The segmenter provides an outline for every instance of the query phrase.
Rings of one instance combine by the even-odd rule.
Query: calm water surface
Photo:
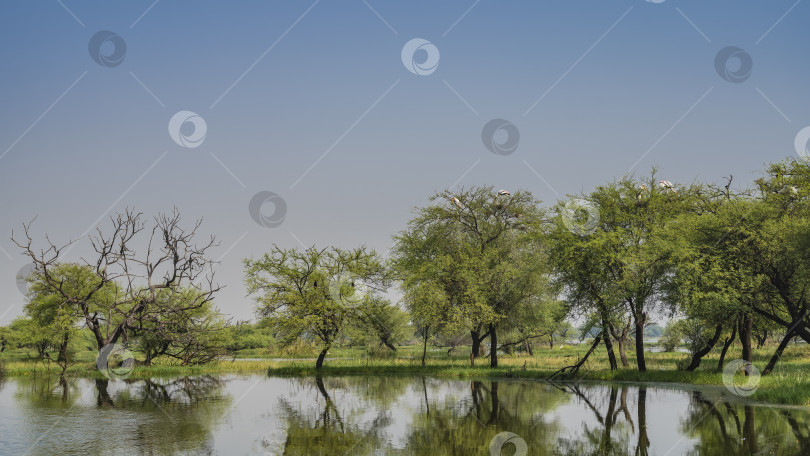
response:
[[[467,381],[414,377],[359,377],[291,378],[231,375],[130,381],[60,380],[49,378],[8,378],[0,381],[0,455],[176,455],[461,455],[589,455],[593,454],[704,455],[810,455],[810,409],[769,406],[745,402],[718,388],[686,389],[593,384],[557,385],[527,381]]]

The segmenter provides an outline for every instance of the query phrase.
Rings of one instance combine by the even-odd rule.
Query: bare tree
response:
[[[110,344],[127,341],[131,333],[158,326],[166,313],[188,312],[202,307],[211,301],[221,287],[214,283],[213,261],[207,257],[209,250],[218,245],[213,236],[201,244],[196,244],[194,239],[203,220],[198,220],[189,231],[181,226],[181,216],[176,208],[169,214],[159,214],[151,220],[145,220],[142,213],[127,209],[110,217],[111,227],[107,232],[98,227],[89,238],[94,254],[90,260],[82,259],[84,263],[93,268],[95,275],[90,286],[79,290],[67,286],[54,272],[71,246],[77,242],[72,240],[61,246],[55,245],[47,234],[45,248],[35,248],[30,229],[33,222],[23,225],[24,239],[16,238],[12,232],[12,240],[33,262],[40,280],[55,294],[62,297],[65,305],[83,319],[88,329],[94,334],[99,350]],[[158,294],[162,289],[164,293],[184,293],[184,299],[173,300],[177,305],[171,308],[157,304]]]

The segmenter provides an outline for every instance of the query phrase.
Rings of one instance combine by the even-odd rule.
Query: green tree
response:
[[[387,269],[376,252],[363,247],[346,250],[335,248],[282,249],[274,245],[272,250],[257,260],[248,259],[244,260],[248,292],[255,295],[258,303],[258,313],[272,325],[280,336],[283,344],[288,345],[302,337],[309,335],[318,339],[322,348],[316,363],[316,368],[321,368],[326,355],[348,322],[358,321],[373,304],[373,293],[384,291],[391,284]]]
[[[440,325],[449,326],[465,325],[470,329],[473,345],[472,356],[477,355],[477,346],[485,336],[491,338],[490,366],[498,366],[498,331],[505,328],[508,316],[538,297],[546,294],[546,264],[539,260],[541,251],[542,215],[538,201],[527,191],[510,192],[502,191],[496,192],[493,187],[473,187],[454,193],[447,190],[430,197],[431,204],[417,209],[406,230],[395,237],[395,265],[413,313],[423,327]]]
[[[626,313],[632,317],[638,371],[646,371],[643,340],[645,327],[649,323],[650,315],[660,303],[666,281],[671,273],[668,250],[661,248],[659,238],[667,223],[680,214],[698,210],[703,199],[700,188],[695,186],[676,189],[658,187],[654,169],[651,177],[645,182],[638,182],[628,177],[600,186],[583,198],[587,203],[581,204],[594,213],[588,215],[593,222],[593,230],[576,230],[577,220],[572,220],[571,210],[562,203],[558,206],[558,221],[549,228],[552,241],[551,256],[559,280],[564,288],[567,300],[573,311],[585,315],[594,314],[601,324],[612,369],[617,365],[610,342],[611,326]]]

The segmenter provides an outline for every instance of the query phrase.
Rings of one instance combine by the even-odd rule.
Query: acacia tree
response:
[[[681,213],[700,210],[703,198],[699,187],[681,187],[676,190],[659,186],[654,169],[648,181],[638,182],[628,177],[597,188],[585,197],[597,213],[592,215],[598,221],[591,232],[582,233],[569,229],[570,221],[563,223],[570,215],[561,210],[558,224],[551,226],[552,254],[557,276],[565,288],[566,297],[574,309],[595,314],[601,324],[612,368],[616,368],[616,361],[609,343],[611,323],[625,314],[632,316],[637,366],[639,371],[646,371],[643,340],[645,327],[649,322],[650,315],[660,303],[663,287],[671,271],[668,252],[655,241],[668,222]]]
[[[387,269],[376,252],[363,246],[348,250],[333,247],[318,249],[313,246],[305,250],[293,249],[282,249],[274,244],[271,251],[259,259],[244,259],[248,292],[257,295],[258,314],[275,327],[282,339],[282,344],[288,345],[304,336],[313,336],[319,340],[322,348],[316,363],[316,368],[321,369],[327,353],[347,323],[351,321],[362,322],[361,318],[369,315],[363,311],[374,305],[373,296],[375,292],[383,292],[391,284]]]
[[[538,202],[528,191],[508,192],[496,192],[493,187],[472,187],[455,193],[448,190],[432,195],[430,204],[417,210],[407,229],[396,237],[395,253],[397,266],[406,294],[415,290],[424,295],[426,289],[441,300],[415,300],[416,304],[429,307],[438,306],[436,310],[426,309],[422,314],[434,317],[428,322],[438,323],[449,316],[470,328],[473,345],[472,356],[478,355],[478,345],[485,336],[490,338],[490,367],[498,367],[498,330],[502,322],[511,311],[542,294],[546,283],[542,276],[544,264],[532,258],[539,252],[542,217]]]
[[[96,227],[96,234],[89,238],[94,255],[85,265],[92,275],[83,273],[81,286],[74,285],[61,274],[62,260],[68,249],[75,241],[59,246],[53,243],[47,235],[45,248],[36,248],[30,231],[31,223],[23,225],[24,235],[22,239],[12,236],[12,240],[35,265],[40,292],[56,298],[67,314],[77,316],[93,334],[99,350],[120,340],[126,343],[134,331],[143,331],[163,318],[168,313],[189,312],[203,307],[211,301],[220,287],[214,284],[213,261],[207,256],[210,249],[216,245],[213,236],[201,244],[196,244],[196,235],[202,221],[198,220],[189,231],[182,227],[180,213],[176,209],[170,214],[160,214],[150,221],[145,220],[142,214],[128,209],[111,217],[111,228],[108,232]],[[186,298],[171,307],[156,305],[160,290],[167,294],[187,293]]]
[[[149,365],[157,358],[161,356],[177,361],[184,365],[195,364],[204,364],[225,353],[226,335],[224,331],[228,326],[228,321],[211,302],[206,302],[202,306],[180,311],[187,307],[188,302],[195,299],[196,291],[192,289],[185,289],[174,292],[165,289],[159,291],[154,306],[160,308],[160,312],[155,312],[155,318],[145,321],[143,326],[133,330],[130,338],[135,349],[144,355],[143,365]]]

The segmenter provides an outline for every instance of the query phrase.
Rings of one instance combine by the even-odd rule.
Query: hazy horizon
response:
[[[132,206],[149,217],[178,207],[187,223],[203,217],[202,238],[212,233],[220,240],[218,280],[225,287],[216,301],[221,310],[239,320],[252,319],[254,304],[242,284],[242,259],[261,255],[274,243],[287,247],[365,244],[384,254],[412,215],[410,210],[441,189],[474,185],[530,190],[547,205],[631,173],[644,177],[654,165],[660,176],[673,182],[719,182],[730,174],[738,185],[750,184],[765,164],[796,155],[794,139],[810,122],[808,37],[809,3],[794,0],[765,2],[626,1],[512,2],[476,1],[387,3],[378,0],[220,3],[141,1],[121,3],[64,1],[6,5],[3,24],[0,142],[0,234],[0,325],[20,315],[24,298],[16,286],[16,274],[27,262],[8,236],[36,217],[33,234],[41,247],[47,232],[56,244],[84,236],[113,213]],[[284,205],[264,204],[264,221],[248,209],[259,192],[264,200],[278,198]],[[65,259],[76,260],[90,252],[85,239]],[[494,130],[495,143],[483,141]]]

